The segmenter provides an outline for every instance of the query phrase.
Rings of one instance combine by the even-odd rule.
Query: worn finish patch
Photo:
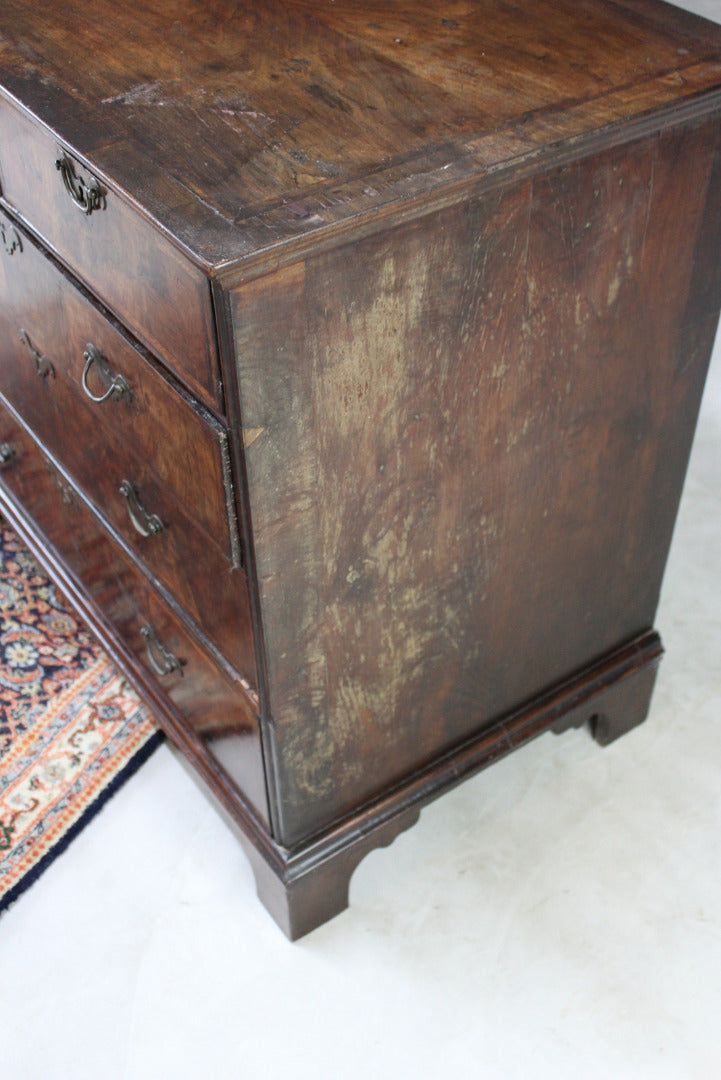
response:
[[[650,139],[548,172],[500,194],[479,198],[248,284],[233,296],[242,414],[252,438],[246,438],[247,470],[268,668],[269,699],[286,843],[308,835],[426,763],[505,712],[651,624],[675,510],[659,466],[685,459],[668,419],[694,399],[699,373],[678,380],[676,346],[684,319],[714,140],[709,126]]]

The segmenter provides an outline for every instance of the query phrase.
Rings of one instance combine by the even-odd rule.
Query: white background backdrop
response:
[[[366,859],[352,879],[350,910],[296,945],[289,945],[255,897],[253,878],[241,850],[167,747],[162,747],[24,897],[0,919],[0,1076],[5,1080],[157,1080],[161,1078],[405,1078],[456,1077],[715,1080],[721,1070],[721,349],[716,348],[657,620],[666,648],[648,723],[604,751],[583,731],[545,736],[425,810],[417,827]],[[721,22],[721,0],[683,4]]]

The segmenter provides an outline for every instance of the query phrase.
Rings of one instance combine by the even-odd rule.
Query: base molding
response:
[[[647,716],[659,661],[664,652],[657,632],[648,631],[603,657],[599,661],[483,730],[330,830],[291,851],[275,846],[276,858],[270,861],[256,848],[249,847],[247,836],[239,835],[253,866],[259,898],[292,941],[311,931],[347,908],[350,880],[356,867],[371,850],[387,845],[418,820],[422,808],[473,775],[547,731],[559,734],[587,723],[595,740],[604,746],[641,723]]]

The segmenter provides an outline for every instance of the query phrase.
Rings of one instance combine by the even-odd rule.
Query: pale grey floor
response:
[[[238,846],[167,748],[163,747],[41,879],[0,921],[0,1076],[5,1080],[108,1080],[336,1078],[457,1077],[715,1080],[721,1073],[721,345],[707,389],[657,622],[667,645],[649,722],[604,752],[582,731],[544,737],[425,811],[418,826],[366,860],[353,878],[351,910],[295,946],[288,944],[256,900],[251,873]],[[721,20],[721,0],[695,7]]]

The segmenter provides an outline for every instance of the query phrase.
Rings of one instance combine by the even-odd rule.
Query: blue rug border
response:
[[[160,729],[152,735],[100,793],[65,834],[0,900],[0,915],[4,913],[48,868],[67,848],[72,841],[100,811],[108,801],[124,784],[149,758],[152,754],[165,740],[165,734]]]

